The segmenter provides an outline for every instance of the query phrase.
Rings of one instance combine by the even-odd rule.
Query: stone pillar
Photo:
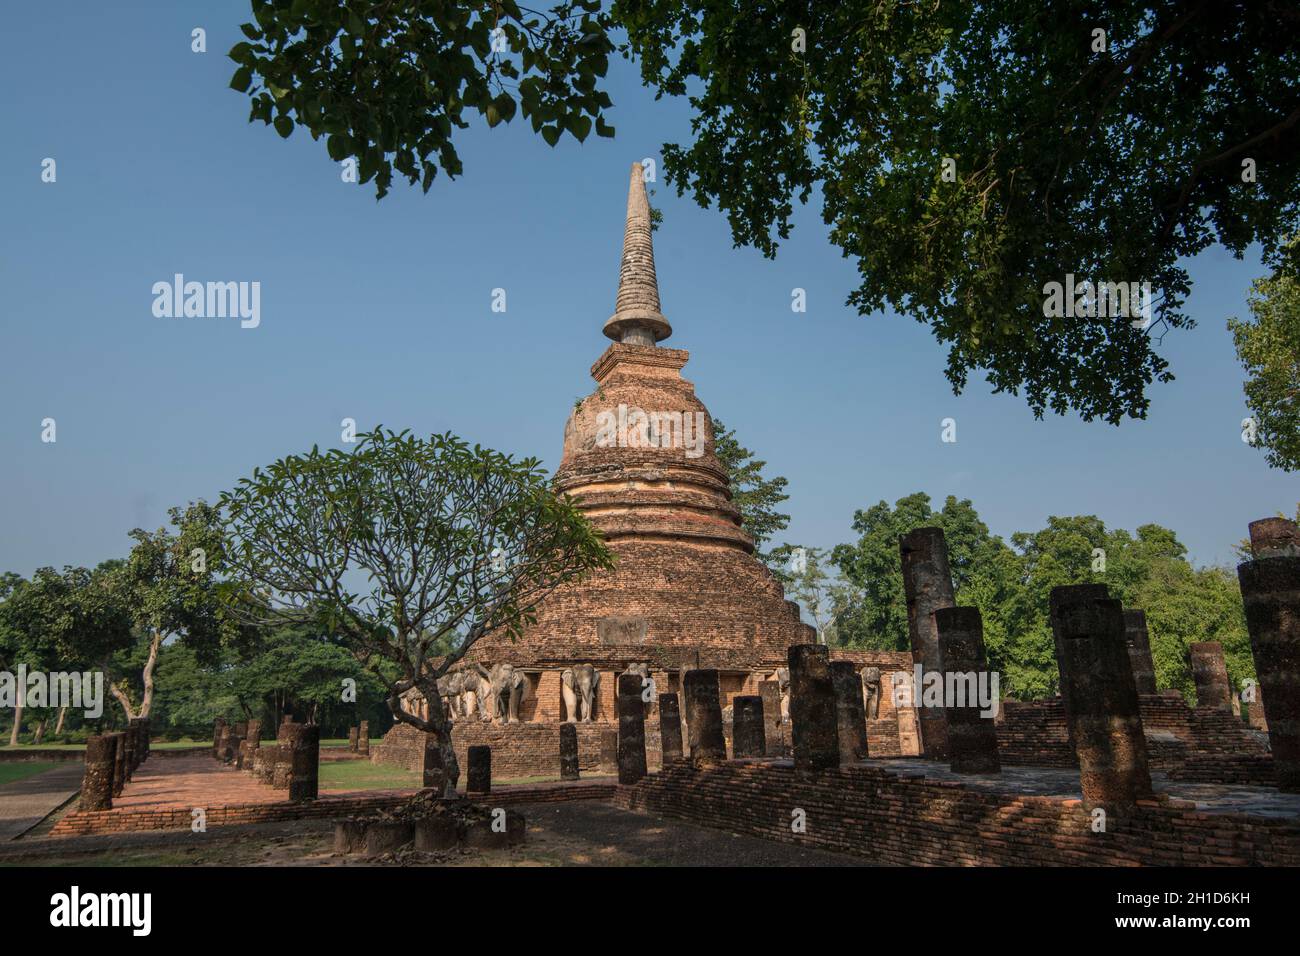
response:
[[[814,644],[793,645],[789,648],[791,737],[796,772],[807,774],[838,768],[840,760],[835,693],[829,666],[829,652],[826,646]]]
[[[766,743],[763,698],[758,695],[746,695],[733,698],[733,740],[732,757],[738,758],[762,757],[766,755]]]
[[[1197,708],[1231,710],[1232,694],[1222,645],[1218,642],[1201,642],[1190,645],[1190,662],[1196,688]]]
[[[136,741],[138,736],[133,717],[128,722],[127,728],[122,734],[122,739],[118,744],[124,748],[124,779],[127,783],[132,779],[136,765],[135,753]]]
[[[781,719],[780,698],[780,686],[777,680],[764,680],[759,683],[759,689],[763,704],[765,746],[767,756],[784,756],[784,726]]]
[[[369,723],[367,719],[360,722],[358,733],[358,753],[365,755],[369,755],[370,751],[370,738]]]
[[[114,763],[112,789],[112,797],[120,796],[127,780],[126,763],[127,756],[126,751],[125,735],[120,732],[116,732],[111,735],[114,741]]]
[[[562,780],[576,780],[580,778],[579,756],[577,728],[574,723],[561,723],[560,728],[559,741],[560,763],[560,775]]]
[[[348,747],[350,752],[357,754],[359,746],[359,727],[354,726],[349,728],[348,735]]]
[[[683,760],[683,744],[679,698],[678,693],[665,693],[659,695],[659,707],[661,739],[662,763],[665,768],[671,763]]]
[[[1063,663],[1064,643],[1058,618],[1063,609],[1070,604],[1088,604],[1093,601],[1110,599],[1107,585],[1097,584],[1081,584],[1054,587],[1049,594],[1049,618],[1053,634],[1059,679],[1059,691],[1063,705],[1068,710],[1069,693],[1067,672]]]
[[[960,692],[965,699],[945,699],[950,767],[956,773],[1000,773],[1000,766],[995,720],[1000,704],[1000,694],[995,692],[988,667],[979,609],[971,607],[940,608],[935,613],[941,652],[945,665],[945,688],[948,684],[948,675],[963,675],[952,679],[953,690]],[[979,698],[982,689],[989,708],[986,714]]]
[[[945,537],[941,528],[925,527],[916,529],[900,537],[899,541],[913,662],[921,665],[925,672],[943,672],[943,667],[933,615],[935,609],[954,606],[954,594]],[[945,719],[943,708],[924,707],[918,698],[915,708],[919,723],[923,753],[928,759],[947,759]]]
[[[289,789],[292,773],[292,754],[298,734],[302,725],[296,723],[289,719],[285,719],[281,723],[277,733],[277,750],[276,757],[272,770],[271,781],[273,789],[280,790],[285,790]]]
[[[720,698],[719,676],[717,669],[694,669],[686,672],[683,679],[689,752],[689,758],[695,766],[706,766],[721,763],[727,759]]]
[[[616,730],[600,730],[600,741],[599,762],[601,767],[607,769],[617,769],[618,735]]]
[[[254,770],[255,754],[261,747],[261,720],[249,720],[247,728],[248,733],[244,743],[245,758],[243,768],[250,773]]]
[[[1099,806],[1112,810],[1125,808],[1152,794],[1144,734],[1126,641],[1122,607],[1119,601],[1095,598],[1080,602],[1067,595],[1059,604],[1055,622],[1061,634],[1063,685],[1070,689],[1066,701],[1066,713],[1079,762],[1084,802],[1088,808]]]
[[[151,748],[151,725],[150,718],[141,716],[140,720],[139,759],[141,763],[148,759]]]
[[[1268,519],[1250,524],[1251,539],[1255,560],[1240,564],[1238,573],[1257,678],[1262,695],[1278,788],[1292,792],[1300,791],[1300,533],[1294,523],[1283,519]]]
[[[434,790],[439,796],[445,792],[446,777],[443,756],[435,737],[432,733],[425,733],[424,738],[422,788]],[[355,737],[355,728],[352,729]]]
[[[486,794],[491,792],[491,747],[486,745],[477,745],[468,747],[467,758],[467,782],[466,789],[467,793],[475,793]]]
[[[317,724],[304,724],[299,726],[292,753],[292,772],[289,789],[289,800],[294,801],[307,801],[316,800],[318,796],[320,729]]]
[[[617,686],[618,741],[618,780],[621,786],[634,784],[647,774],[647,766],[645,739],[644,704],[642,697],[642,677],[638,674],[619,674]]]
[[[1254,700],[1246,702],[1247,706],[1247,723],[1252,729],[1267,732],[1268,728],[1262,688],[1256,679],[1253,689]]]
[[[219,717],[214,720],[214,731],[212,753],[214,759],[220,759],[220,745],[223,729],[226,725],[225,719]]]
[[[1126,609],[1124,613],[1126,641],[1137,692],[1141,694],[1153,695],[1157,694],[1155,673],[1145,612],[1137,609]]]
[[[117,744],[113,735],[95,735],[87,738],[85,754],[85,767],[80,799],[80,809],[88,811],[112,809],[115,758]]]
[[[866,758],[868,751],[863,687],[857,665],[851,661],[832,661],[829,665],[835,699],[837,728],[841,764],[857,762]]]

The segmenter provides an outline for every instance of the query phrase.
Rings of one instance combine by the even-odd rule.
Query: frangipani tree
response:
[[[437,681],[484,635],[494,631],[514,637],[535,618],[535,606],[556,587],[594,569],[612,567],[612,558],[594,529],[571,501],[554,493],[536,459],[516,459],[445,434],[424,439],[379,428],[361,437],[352,451],[314,449],[258,469],[221,498],[228,539],[228,569],[258,591],[258,607],[234,598],[253,614],[271,612],[323,628],[343,638],[358,659],[386,682],[389,708],[396,719],[433,735],[442,754],[449,793],[460,774]],[[429,703],[427,717],[402,709],[401,696],[415,687]],[[396,666],[397,679],[385,674],[382,660]]]

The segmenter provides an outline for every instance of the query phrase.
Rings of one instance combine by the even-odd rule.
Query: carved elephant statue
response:
[[[878,719],[881,688],[881,673],[879,667],[869,666],[862,669],[861,676],[864,692],[866,719],[871,720]]]
[[[437,685],[439,694],[444,702],[449,719],[455,721],[464,716],[462,700],[464,674],[458,672],[454,672],[438,679]]]
[[[491,713],[490,708],[491,694],[489,681],[476,670],[467,670],[462,673],[460,709],[465,718],[471,720],[477,718],[484,720],[490,719]]]
[[[780,698],[780,713],[782,721],[788,721],[790,717],[790,676],[788,668],[784,667],[775,670],[770,678],[778,683]]]
[[[520,705],[527,682],[525,675],[510,664],[495,664],[489,673],[489,678],[493,708],[493,718],[495,722],[518,723]]]
[[[579,721],[591,723],[594,713],[595,696],[600,680],[600,675],[591,664],[582,664],[567,668],[561,673],[562,694],[566,710],[566,720],[571,723]]]

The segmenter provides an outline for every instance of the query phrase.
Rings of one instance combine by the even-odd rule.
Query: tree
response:
[[[241,25],[246,38],[228,53],[238,65],[229,85],[251,98],[250,122],[259,120],[287,138],[297,124],[325,143],[331,160],[355,160],[360,182],[375,180],[378,198],[388,193],[394,170],[428,191],[440,167],[452,179],[463,171],[452,130],[468,128],[465,111],[476,111],[491,128],[520,114],[553,147],[566,132],[583,142],[594,127],[598,136],[614,136],[603,111],[613,104],[596,82],[605,75],[613,45],[599,0],[566,0],[543,12],[521,8],[512,0],[497,0],[478,9],[446,0],[390,0],[386,3],[297,0],[293,3],[252,0],[254,22]]]
[[[1149,385],[1172,379],[1155,334],[1195,324],[1181,309],[1191,283],[1181,261],[1218,242],[1238,256],[1257,241],[1269,261],[1300,223],[1300,13],[1288,0],[1120,0],[1105,4],[997,0],[914,3],[815,0],[799,5],[707,0],[614,0],[607,14],[595,0],[532,14],[505,2],[486,14],[438,0],[253,2],[255,20],[229,55],[239,64],[231,85],[252,97],[252,115],[287,137],[297,124],[326,141],[332,159],[355,158],[383,196],[394,169],[428,189],[438,162],[452,176],[461,171],[451,138],[467,107],[492,125],[521,111],[552,146],[566,130],[582,140],[594,116],[600,134],[609,98],[600,87],[614,30],[627,31],[619,52],[638,61],[643,79],[660,96],[687,97],[694,141],[663,146],[664,170],[679,192],[726,212],[735,241],[772,255],[790,232],[795,197],[804,204],[819,185],[833,243],[857,262],[862,281],[848,301],[865,315],[887,306],[927,324],[948,350],[946,374],[956,392],[981,370],[996,392],[1023,393],[1035,414],[1076,412],[1113,423],[1147,414]],[[1151,284],[1151,316],[1097,315],[1045,315],[1046,284],[1082,280]],[[495,23],[507,49],[493,54],[490,41]]]
[[[1300,279],[1295,268],[1278,267],[1270,276],[1254,281],[1248,303],[1254,321],[1229,320],[1237,356],[1247,374],[1244,388],[1254,430],[1254,445],[1264,449],[1269,465],[1288,471],[1300,470]],[[1300,255],[1300,241],[1295,241],[1289,250],[1293,256]]]
[[[613,559],[597,533],[570,499],[555,495],[536,458],[516,459],[445,434],[425,439],[378,429],[360,438],[354,449],[290,455],[242,480],[220,499],[230,541],[229,568],[258,589],[259,612],[269,609],[278,622],[293,621],[338,638],[386,684],[388,708],[396,719],[432,735],[442,754],[450,794],[460,773],[437,681],[487,633],[515,637],[535,618],[534,607],[556,588],[592,570],[611,568]],[[400,696],[415,687],[428,703],[428,717],[404,711]],[[236,593],[233,605],[248,614],[247,603]]]
[[[784,530],[788,525],[791,516],[775,511],[778,505],[790,497],[783,492],[789,482],[783,477],[765,478],[762,473],[768,462],[754,458],[754,454],[738,442],[734,430],[729,430],[722,421],[714,416],[715,455],[728,474],[733,501],[741,512],[742,529],[753,538],[756,554],[771,567],[779,567],[782,561],[763,554],[762,547],[776,532]]]
[[[122,707],[127,718],[150,717],[155,690],[154,674],[161,646],[169,639],[180,638],[202,658],[214,659],[223,644],[239,645],[252,639],[251,631],[227,611],[228,594],[242,586],[237,580],[218,576],[224,567],[226,549],[218,510],[201,500],[186,507],[169,509],[171,530],[162,527],[151,533],[138,528],[129,533],[136,543],[125,562],[113,566],[110,572],[132,617],[138,641],[120,651],[111,670],[110,691]]]
[[[842,603],[838,598],[837,584],[824,567],[829,553],[819,548],[785,544],[773,550],[770,556],[770,566],[786,588],[787,596],[798,602],[811,618],[817,633],[817,643],[828,644],[833,642],[836,612]]]
[[[0,605],[0,641],[7,649],[5,667],[24,664],[30,669],[45,671],[82,671],[107,667],[108,658],[131,642],[132,618],[109,571],[66,566],[62,573],[45,566],[37,570],[30,581],[9,582],[9,595]],[[11,735],[11,745],[17,743],[22,717],[21,698]]]

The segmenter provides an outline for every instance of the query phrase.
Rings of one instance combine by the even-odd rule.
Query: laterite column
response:
[[[955,605],[954,593],[944,532],[938,527],[923,527],[901,536],[899,541],[913,663],[921,665],[924,672],[943,672],[943,664],[933,615],[936,610]],[[915,709],[919,721],[923,753],[928,759],[947,759],[945,714],[942,707],[923,707],[918,688]]]
[[[966,700],[945,699],[950,766],[956,773],[1000,773],[1000,765],[995,720],[1000,701],[994,692],[986,656],[980,611],[972,607],[954,607],[936,610],[935,617],[945,669],[945,686],[949,675],[963,675],[961,680],[953,679],[954,691],[959,685]],[[981,683],[985,689],[989,709],[986,716],[979,697]]]
[[[683,760],[683,744],[679,698],[677,693],[665,693],[659,695],[659,715],[661,739],[662,758],[663,766]]]
[[[560,775],[562,780],[576,780],[580,778],[580,772],[577,728],[575,724],[566,722],[560,725],[559,747],[560,757]]]
[[[766,755],[763,698],[758,695],[744,695],[733,698],[733,706],[732,757],[737,758],[762,757]]]
[[[647,774],[643,690],[641,674],[619,674],[617,683],[618,745],[617,761],[618,767],[618,780],[621,785],[635,784]]]
[[[320,727],[315,724],[304,724],[299,726],[292,753],[292,772],[289,789],[289,800],[294,801],[310,801],[318,798]]]
[[[832,661],[829,666],[835,698],[838,740],[841,764],[857,762],[866,758],[868,754],[865,708],[862,682],[856,664],[851,661]]]
[[[720,700],[719,676],[717,669],[695,669],[686,672],[683,680],[690,761],[697,766],[706,766],[724,762],[727,758]]]
[[[1126,609],[1124,613],[1126,640],[1136,688],[1139,695],[1153,695],[1157,694],[1155,673],[1145,612],[1138,609]]]
[[[1232,693],[1223,648],[1220,642],[1201,642],[1190,645],[1190,662],[1196,689],[1198,708],[1230,711],[1232,706]]]
[[[80,809],[90,811],[112,809],[112,803],[116,749],[117,744],[113,735],[96,735],[87,738],[85,753],[85,767],[80,799]]]
[[[830,671],[828,647],[816,644],[791,645],[788,650],[792,744],[796,771],[805,774],[838,768],[840,760],[835,693]]]

